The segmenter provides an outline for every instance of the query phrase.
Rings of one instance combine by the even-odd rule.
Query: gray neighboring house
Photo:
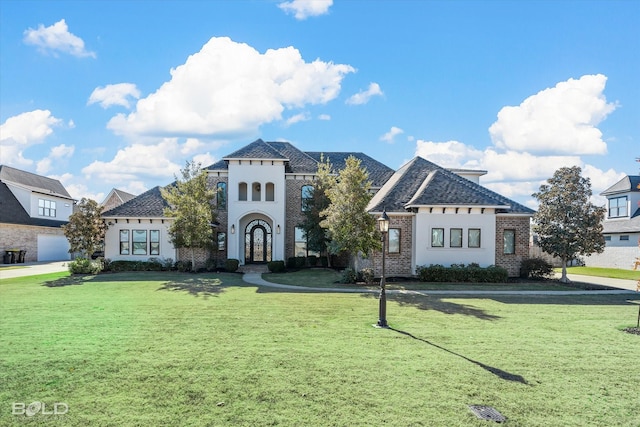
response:
[[[369,212],[377,218],[385,209],[390,218],[390,231],[387,236],[386,274],[390,276],[411,276],[420,265],[439,264],[443,265],[477,263],[482,266],[497,265],[506,268],[511,276],[518,276],[521,260],[528,257],[530,220],[534,211],[483,187],[477,182],[484,171],[466,170],[447,170],[418,156],[396,171],[363,153],[355,152],[304,152],[287,142],[266,142],[259,139],[228,155],[205,169],[210,187],[217,190],[216,204],[218,215],[213,250],[197,254],[196,261],[201,266],[210,258],[219,260],[238,259],[241,265],[261,263],[314,254],[307,247],[300,225],[304,217],[304,201],[313,187],[321,154],[330,161],[335,173],[342,170],[349,155],[358,158],[368,173],[374,195],[368,207]],[[163,210],[167,205],[157,187],[102,214],[109,226],[105,239],[105,257],[114,260],[146,260],[150,258],[189,260],[188,252],[172,246],[167,231],[171,218],[164,217]],[[379,253],[370,257],[376,275],[381,273],[381,257]]]
[[[0,165],[0,252],[3,256],[7,250],[16,250],[25,251],[24,262],[70,260],[69,243],[65,236],[61,227],[68,222],[68,218],[73,212],[75,201],[69,194],[60,181],[21,170],[4,165]]]
[[[604,191],[600,195],[607,197],[607,211],[603,225],[603,232],[605,239],[605,248],[603,253],[584,257],[585,265],[595,267],[602,267],[626,269],[633,269],[636,258],[640,256],[640,176],[629,175],[625,177]]]

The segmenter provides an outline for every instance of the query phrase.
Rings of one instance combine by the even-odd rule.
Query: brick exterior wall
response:
[[[390,222],[389,229],[396,228],[400,229],[400,253],[386,253],[385,258],[385,277],[391,277],[397,276],[400,277],[408,277],[413,274],[411,265],[412,259],[412,245],[413,223],[413,216],[408,215],[404,216],[390,216]],[[380,251],[376,251],[371,258],[373,264],[374,274],[376,277],[380,277],[382,272],[382,257]]]
[[[60,228],[34,226],[11,224],[0,224],[0,255],[5,255],[5,250],[14,249],[26,250],[25,258],[25,262],[36,262],[38,253],[37,242],[37,235],[42,234],[64,236],[63,230]]]
[[[285,259],[294,256],[295,236],[295,227],[302,223],[304,220],[304,215],[302,211],[302,187],[305,185],[313,185],[313,181],[306,179],[288,179],[285,181],[286,185],[285,229],[286,242],[285,243]]]
[[[495,264],[500,267],[507,269],[510,277],[518,277],[520,273],[520,267],[523,260],[529,258],[530,224],[530,217],[506,216],[496,216],[496,242]],[[504,254],[504,246],[503,242],[504,230],[509,229],[515,230],[515,254]]]
[[[208,182],[212,189],[216,189],[218,183],[223,182],[227,184],[227,207],[221,208],[216,206],[217,220],[219,226],[214,231],[214,246],[208,255],[208,258],[215,259],[219,267],[223,267],[228,257],[228,241],[230,237],[228,234],[228,207],[229,203],[228,194],[228,178],[225,176],[218,176],[208,175]],[[223,232],[227,233],[226,239],[227,239],[225,250],[219,251],[217,247],[217,232]],[[215,200],[214,203],[218,203]]]

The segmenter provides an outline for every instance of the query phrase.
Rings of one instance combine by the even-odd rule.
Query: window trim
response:
[[[619,218],[628,216],[627,208],[629,203],[628,196],[622,196],[608,199],[608,218]],[[624,200],[624,205],[620,204],[620,200]],[[616,205],[614,207],[612,204],[613,201],[616,201]],[[615,215],[613,214],[614,210],[616,213]]]
[[[131,255],[148,255],[148,230],[144,229],[133,229],[131,235],[131,243],[132,241],[131,250]],[[141,236],[144,235],[144,241],[140,240],[136,240],[136,236]]]
[[[131,253],[130,238],[130,230],[126,229],[122,229],[120,230],[119,231],[119,254],[122,255],[130,255]],[[126,240],[122,240],[124,235],[126,235]]]
[[[57,217],[57,208],[55,200],[46,199],[38,198],[38,216],[44,217],[53,218]]]
[[[479,228],[469,228],[468,231],[467,247],[470,248],[480,248],[482,247],[481,242],[482,242],[481,235],[481,229]],[[471,236],[472,230],[473,232],[477,231],[478,241],[477,247],[476,244],[472,245],[472,241]]]
[[[445,229],[441,227],[435,227],[431,228],[431,247],[439,248],[443,248],[445,246],[444,243],[444,231]],[[439,235],[441,241],[440,244],[433,244],[438,242],[433,238],[437,235],[433,233],[439,231],[438,235]]]
[[[516,252],[516,229],[503,229],[503,254],[508,255],[514,255]],[[508,243],[511,243],[511,251],[508,251]],[[510,234],[511,238],[507,242],[507,238]]]
[[[227,210],[227,182],[218,182],[216,185],[216,203],[217,209],[222,210]]]
[[[149,255],[160,255],[160,230],[149,230]]]
[[[451,228],[450,231],[450,237],[449,246],[452,248],[462,248],[463,246],[463,228]],[[454,240],[453,231],[459,231],[459,242],[458,246],[453,244]]]

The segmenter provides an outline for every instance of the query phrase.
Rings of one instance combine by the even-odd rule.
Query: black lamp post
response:
[[[382,268],[380,284],[379,311],[379,320],[375,326],[381,328],[388,328],[388,324],[386,318],[386,300],[385,277],[385,263],[386,241],[386,236],[388,232],[390,220],[384,209],[382,215],[377,220],[379,229],[382,235]]]

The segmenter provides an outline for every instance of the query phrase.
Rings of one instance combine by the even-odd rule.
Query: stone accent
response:
[[[496,216],[495,257],[495,265],[507,269],[510,277],[519,277],[522,260],[529,258],[530,226],[530,218],[518,216]],[[503,240],[504,230],[509,229],[515,230],[515,254],[504,254],[504,247]]]
[[[387,253],[385,256],[385,277],[391,277],[395,276],[402,277],[409,277],[413,275],[411,263],[412,259],[412,245],[413,223],[413,215],[397,216],[390,216],[390,223],[389,228],[400,228],[400,253]],[[380,278],[382,271],[382,257],[380,251],[376,251],[372,256],[373,267],[375,276]]]
[[[15,249],[26,250],[25,258],[25,262],[36,262],[38,252],[37,243],[38,239],[37,236],[43,234],[64,236],[62,228],[54,227],[31,226],[27,225],[9,224],[0,224],[0,255],[4,255],[4,250]]]

